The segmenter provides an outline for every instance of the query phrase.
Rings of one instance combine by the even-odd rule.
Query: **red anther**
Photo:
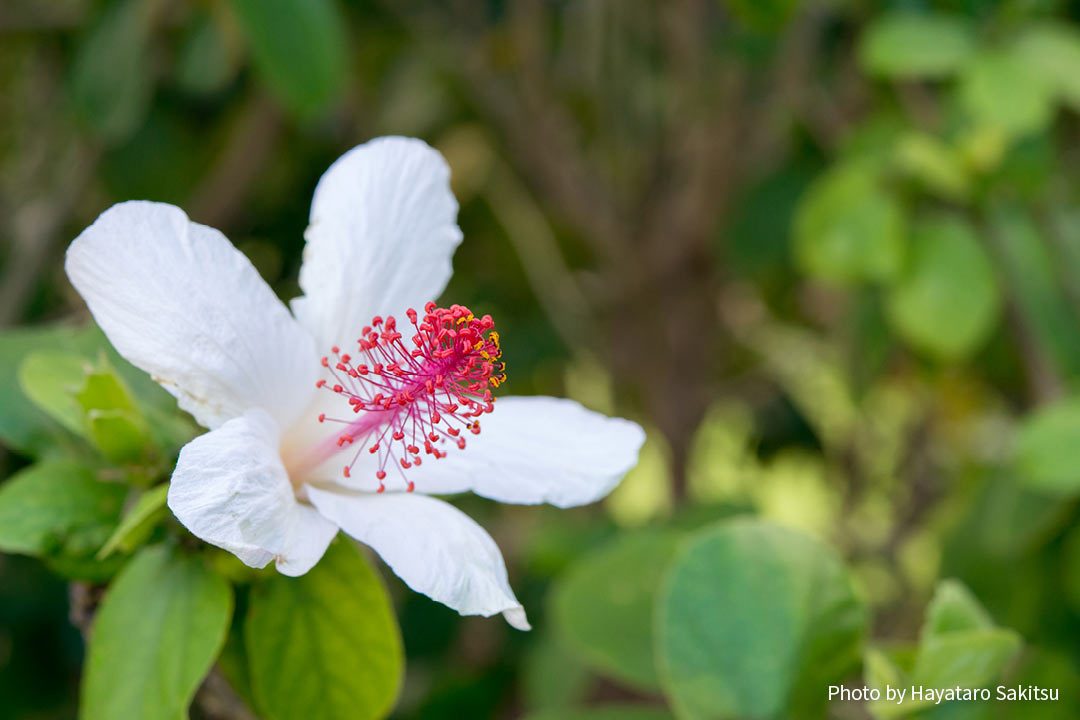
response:
[[[347,371],[348,369],[344,364],[339,362],[339,364],[338,362],[335,369],[336,369],[340,371]]]
[[[321,379],[316,382],[316,387],[320,389],[324,387],[327,383],[326,379]]]
[[[407,469],[411,467],[412,467],[412,463],[405,459],[406,458],[401,458],[399,461],[403,469]]]
[[[372,321],[372,327],[378,327],[383,324],[383,318],[380,316],[375,316]]]
[[[474,435],[478,435],[480,432],[480,428],[479,424],[474,424],[470,426],[470,430]]]
[[[414,454],[419,454],[419,449],[417,446],[413,445],[408,445],[406,449],[410,453]]]
[[[457,445],[459,449],[464,449],[466,446],[466,442],[464,437],[459,437],[457,440]]]
[[[432,413],[431,420],[434,425],[438,425],[441,421],[441,415],[436,411]]]
[[[360,375],[367,375],[370,369],[365,365],[359,365],[356,369]]]
[[[408,318],[411,323],[415,324],[417,320],[417,312],[412,308],[407,308],[406,314]]]
[[[425,312],[429,314],[433,312],[437,307],[435,303],[430,301],[425,304],[424,309],[425,307]]]
[[[415,483],[412,481],[408,481],[406,492],[413,492],[415,488]],[[419,461],[417,461],[416,465],[419,465]]]
[[[333,354],[337,355],[339,353],[339,349],[338,346],[333,346],[331,349]]]
[[[375,474],[376,478],[381,481],[385,479],[386,477],[386,473],[384,470],[380,469]]]
[[[376,443],[372,445],[369,449],[369,453],[374,454],[379,450],[380,445],[377,441]]]
[[[328,368],[329,366],[328,357],[323,357],[321,360],[321,364],[324,368]]]
[[[354,369],[350,369],[349,368],[348,373],[352,378],[358,378],[358,372]]]
[[[404,433],[399,430],[394,432],[392,436],[395,441],[399,441],[403,439],[404,435]]]
[[[318,417],[318,421],[321,423],[325,422],[326,417],[325,413],[321,413]]]
[[[380,375],[383,373],[383,364],[377,363],[372,366],[372,370],[375,374]]]
[[[350,476],[350,469],[348,466],[344,466],[343,474],[345,478],[349,478]]]
[[[417,455],[417,456],[412,459],[412,461],[413,465],[419,467],[422,463],[422,458]]]
[[[381,483],[376,491],[378,494],[382,494],[385,490],[385,486]]]
[[[343,387],[339,384],[335,384],[333,387],[334,392],[339,394],[343,392]]]
[[[460,431],[458,428],[451,427],[446,429],[448,430],[447,431],[451,436],[456,437],[459,435]]]
[[[439,439],[439,435],[433,431],[428,434],[428,439],[432,442],[437,442]]]
[[[352,357],[348,354],[343,354],[340,358],[342,362],[346,364],[350,363]]]

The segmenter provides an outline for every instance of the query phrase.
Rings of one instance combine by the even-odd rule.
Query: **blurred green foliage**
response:
[[[82,717],[177,717],[194,697],[191,716],[331,717],[605,719],[885,717],[989,719],[1080,718],[1080,227],[1077,143],[1080,138],[1080,4],[1066,0],[752,1],[399,3],[352,0],[5,0],[0,18],[0,325],[0,530],[0,718],[43,718]],[[568,395],[595,409],[636,418],[650,433],[639,465],[602,506],[573,511],[497,506],[469,496],[458,501],[498,539],[535,631],[516,635],[496,620],[467,619],[387,581],[342,541],[300,582],[246,569],[231,557],[186,539],[164,505],[165,484],[179,448],[199,431],[165,392],[111,351],[61,273],[65,244],[112,202],[139,197],[181,204],[194,220],[222,228],[284,299],[294,296],[310,196],[321,172],[347,147],[383,133],[423,136],[449,159],[465,237],[446,298],[492,314],[500,324],[512,393]],[[828,684],[863,685],[1037,685],[1060,688],[1058,703],[829,704]],[[81,633],[98,618],[89,652]]]

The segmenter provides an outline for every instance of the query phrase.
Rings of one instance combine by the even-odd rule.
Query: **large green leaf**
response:
[[[944,360],[957,360],[976,350],[994,328],[1000,307],[1000,299],[991,262],[970,225],[958,217],[943,216],[918,222],[912,230],[909,264],[904,274],[890,290],[887,307],[894,328],[913,347]]]
[[[231,0],[231,5],[239,19],[257,68],[270,89],[293,112],[305,116],[319,112],[333,99],[342,86],[347,67],[345,24],[335,0]]]
[[[560,578],[553,592],[553,617],[559,632],[582,659],[598,670],[631,685],[649,689],[659,688],[659,680],[654,661],[653,618],[658,584],[677,546],[678,535],[671,532],[645,531],[619,537],[613,542],[587,555]]]
[[[261,716],[269,720],[289,720],[307,718],[360,720],[385,717],[392,708],[402,680],[403,654],[400,634],[386,590],[377,574],[349,542],[338,540],[315,568],[300,578],[275,577],[253,588],[245,629],[252,688]]]
[[[35,555],[66,554],[85,555],[93,552],[104,542],[119,518],[127,488],[117,483],[107,483],[97,480],[91,470],[72,461],[52,460],[42,462],[18,473],[0,485],[0,551]]]
[[[835,283],[844,284],[867,280],[882,280],[892,278],[901,268],[904,249],[904,214],[899,202],[878,187],[877,172],[867,163],[852,163],[833,168],[816,180],[803,196],[796,214],[794,229],[795,257],[802,269],[810,275]]]
[[[1057,494],[1075,495],[1080,491],[1080,399],[1070,398],[1042,408],[1025,418],[1019,427],[1015,442],[1014,466],[1019,480],[1032,488]]]
[[[699,533],[678,555],[663,586],[657,618],[658,628],[657,648],[665,691],[681,719],[732,719],[819,717],[827,686],[840,680],[857,665],[866,624],[866,612],[842,563],[828,547],[799,533],[754,521],[725,522]]]
[[[1048,128],[1053,112],[1053,97],[1051,84],[1014,52],[996,51],[980,55],[965,68],[958,91],[962,106],[977,123],[1000,131],[1009,136],[1025,136]]]
[[[119,575],[109,589],[95,619],[82,688],[80,715],[81,720],[128,720],[132,718],[172,720],[186,716],[186,710],[194,694],[223,646],[232,610],[232,595],[228,582],[210,571],[198,557],[184,556],[174,549],[158,546],[142,550]]]
[[[966,20],[942,14],[919,14],[895,13],[886,15],[874,21],[867,29],[860,44],[859,55],[862,66],[872,74],[903,78],[934,78],[946,76],[955,72],[970,58],[975,48],[973,28]]]
[[[98,134],[110,141],[123,140],[136,130],[148,109],[153,89],[152,65],[149,61],[149,41],[153,18],[159,4],[158,0],[119,0],[107,5],[80,46],[73,65],[71,83],[72,102],[80,119]]]

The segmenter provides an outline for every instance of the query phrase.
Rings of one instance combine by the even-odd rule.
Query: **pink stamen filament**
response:
[[[422,320],[412,308],[406,313],[415,331],[410,351],[397,329],[395,317],[375,317],[358,340],[357,359],[336,347],[322,361],[333,381],[319,380],[316,387],[344,396],[357,419],[348,420],[320,415],[318,421],[345,424],[344,430],[328,439],[338,447],[358,446],[342,472],[347,479],[363,451],[378,455],[378,493],[385,490],[386,467],[394,466],[401,475],[409,492],[415,487],[402,471],[422,464],[421,452],[442,460],[448,453],[439,446],[451,443],[464,450],[466,442],[460,431],[467,427],[474,435],[480,432],[479,416],[492,411],[495,399],[491,390],[506,380],[497,333],[490,315],[477,318],[465,306],[453,305],[447,309],[428,302]]]

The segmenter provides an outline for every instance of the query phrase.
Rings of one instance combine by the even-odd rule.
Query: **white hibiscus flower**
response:
[[[304,296],[293,300],[291,315],[243,255],[217,230],[191,222],[182,210],[166,204],[127,201],[110,208],[72,242],[65,271],[114,346],[129,361],[153,375],[208,432],[182,448],[172,479],[167,503],[181,523],[202,540],[232,552],[250,567],[263,567],[273,560],[284,575],[302,575],[316,564],[339,529],[371,547],[412,588],[465,614],[503,614],[513,626],[528,630],[526,616],[509,585],[504,561],[492,538],[463,512],[431,495],[471,492],[506,503],[578,506],[606,496],[635,463],[644,435],[635,423],[594,413],[569,400],[541,397],[492,397],[504,374],[491,317],[476,318],[464,307],[438,308],[434,304],[451,275],[451,256],[461,239],[446,161],[421,140],[383,137],[349,151],[329,168],[315,189],[300,281]]]

